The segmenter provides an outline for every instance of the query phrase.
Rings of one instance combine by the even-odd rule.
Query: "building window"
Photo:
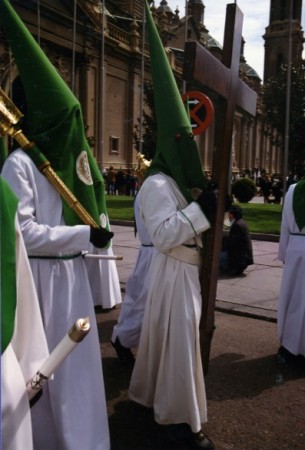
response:
[[[118,154],[119,152],[119,139],[118,137],[110,136],[110,154]]]
[[[288,19],[288,12],[287,10],[288,8],[286,4],[286,0],[281,0],[280,9],[280,20],[282,21],[286,19],[287,17]]]

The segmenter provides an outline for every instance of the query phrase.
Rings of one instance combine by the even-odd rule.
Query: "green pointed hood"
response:
[[[151,175],[158,172],[162,172],[169,175],[173,178],[188,201],[193,201],[189,190],[194,187],[198,187],[204,189],[206,183],[200,158],[197,146],[192,132],[190,120],[186,111],[164,48],[153,20],[151,12],[146,0],[145,2],[150,51],[150,58],[154,95],[155,110],[157,122],[157,137],[156,152],[151,165],[147,172],[147,176]]]
[[[16,302],[16,247],[15,220],[18,202],[16,197],[4,179],[0,175],[0,288],[1,310],[1,354],[5,351],[11,340],[14,331]]]
[[[297,224],[300,231],[304,228],[305,224],[305,180],[300,180],[297,184],[294,189],[293,196],[293,201],[292,205],[296,223]]]
[[[7,150],[3,137],[0,136],[0,172],[1,172],[3,165],[7,157]]]
[[[50,161],[53,168],[68,187],[96,221],[100,223],[99,215],[106,214],[104,187],[104,181],[85,136],[83,119],[80,104],[74,95],[18,16],[7,0],[0,0],[0,22],[17,65],[26,96],[26,115],[27,137],[34,141],[45,157]],[[64,203],[64,214],[66,223],[70,225],[81,223],[81,221],[73,210]]]

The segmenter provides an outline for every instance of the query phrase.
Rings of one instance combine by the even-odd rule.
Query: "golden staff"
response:
[[[46,177],[54,187],[85,224],[89,225],[95,228],[101,228],[98,224],[77,199],[52,168],[50,163],[39,150],[34,142],[30,142],[20,129],[16,129],[16,125],[23,116],[23,115],[0,87],[0,135],[10,135],[16,140],[22,149],[26,152],[30,150],[38,156],[41,162],[38,168]]]

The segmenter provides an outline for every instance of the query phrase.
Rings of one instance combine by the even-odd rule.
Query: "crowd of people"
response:
[[[278,173],[269,174],[265,169],[255,169],[251,170],[246,170],[241,173],[235,173],[232,177],[232,184],[237,180],[241,178],[250,178],[255,184],[257,188],[257,196],[262,196],[265,204],[281,204],[282,199],[283,197],[284,183],[282,174]],[[286,180],[286,192],[291,184],[295,184],[299,180],[298,176],[291,173],[290,172]]]
[[[232,177],[232,184],[237,180],[241,178],[250,178],[255,184],[257,188],[257,196],[262,196],[266,204],[274,203],[275,204],[281,204],[283,196],[283,176],[278,173],[269,174],[265,169],[254,169],[252,170],[246,170],[240,173],[234,173]],[[125,169],[121,168],[115,169],[111,164],[109,168],[105,168],[102,173],[105,183],[107,195],[119,195],[136,196],[139,190],[140,184],[136,169]],[[286,190],[288,190],[289,186],[297,182],[299,177],[290,173],[286,181]],[[208,181],[211,177],[210,172],[204,172]]]
[[[106,187],[106,191],[108,195],[125,195],[134,197],[137,193],[139,188],[139,180],[135,170],[133,169],[115,169],[111,166],[103,171],[103,175]]]
[[[258,189],[258,195],[262,195],[264,199],[264,203],[269,203],[280,204],[283,196],[283,179],[281,175],[277,174],[269,175],[264,171],[256,180],[256,184]]]

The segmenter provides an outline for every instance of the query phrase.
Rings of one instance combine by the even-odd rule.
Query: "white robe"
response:
[[[114,328],[111,340],[114,343],[117,337],[122,345],[128,348],[134,348],[138,347],[142,326],[143,317],[145,308],[147,295],[149,278],[148,273],[152,258],[155,251],[140,215],[138,197],[136,196],[134,204],[134,211],[138,237],[141,244],[133,272],[126,282],[125,293],[119,316],[118,321]]]
[[[295,185],[291,185],[286,193],[282,217],[279,250],[279,259],[284,262],[284,266],[280,290],[278,309],[278,330],[280,343],[290,352],[296,355],[300,354],[305,356],[305,276],[305,227],[300,231],[295,221],[292,206],[293,196]],[[296,235],[291,233],[297,233]]]
[[[154,256],[150,270],[150,281],[139,347],[129,389],[130,398],[135,401],[148,407],[153,407],[156,421],[161,424],[169,424],[188,423],[194,432],[198,432],[207,418],[206,398],[199,339],[199,325],[202,306],[198,266],[183,262],[165,254],[169,250],[182,244],[191,245],[195,243],[194,236],[209,228],[209,224],[197,203],[193,201],[189,206],[172,179],[161,174],[157,174],[147,178],[138,194],[142,219],[154,245],[159,250]],[[201,241],[198,235],[195,239],[200,246]]]
[[[86,225],[79,225],[71,227],[65,225],[62,214],[62,201],[59,195],[49,182],[38,170],[26,153],[19,149],[11,154],[5,163],[2,173],[20,200],[18,210],[19,220],[28,254],[43,257],[30,259],[31,266],[36,286],[50,353],[79,317],[90,317],[91,329],[88,335],[77,347],[62,364],[56,372],[54,380],[45,386],[43,396],[32,409],[34,448],[38,450],[73,450],[77,449],[96,450],[109,450],[110,444],[100,349],[92,297],[85,263],[82,257],[72,257],[80,252],[89,250],[90,227]],[[55,259],[59,256],[69,256],[69,259]]]
[[[93,300],[94,306],[101,306],[105,309],[111,309],[122,302],[122,298],[119,278],[115,260],[97,260],[88,258],[86,261],[86,266],[88,270],[88,274]],[[112,244],[108,249],[101,249],[91,246],[89,251],[91,253],[109,256],[113,256]]]
[[[2,446],[3,450],[18,450],[22,449],[33,450],[31,417],[28,396],[26,392],[26,384],[39,369],[48,356],[48,350],[39,307],[35,286],[18,222],[15,219],[16,239],[16,301],[15,326],[12,339],[1,358],[1,422]]]

